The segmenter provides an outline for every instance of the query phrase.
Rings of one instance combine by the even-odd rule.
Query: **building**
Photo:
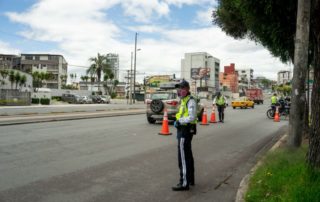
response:
[[[239,91],[245,92],[245,89],[251,88],[253,85],[253,69],[249,69],[251,68],[247,69],[240,69],[235,71],[238,73],[238,81]]]
[[[220,82],[220,86],[223,91],[230,91],[233,93],[238,93],[238,74],[235,70],[235,65],[236,64],[232,63],[228,66],[224,66],[224,72],[220,72],[219,78]]]
[[[195,52],[193,53],[185,53],[184,57],[181,61],[181,77],[188,81],[191,85],[191,89],[190,89],[193,94],[203,94],[203,96],[209,97],[216,93],[219,89],[219,78],[220,64],[220,60],[205,52]]]
[[[107,61],[107,62],[110,66],[114,75],[114,79],[119,81],[119,55],[117,54],[110,53],[106,55]]]
[[[32,74],[34,72],[39,72],[52,73],[54,77],[50,80],[45,81],[46,85],[47,86],[43,86],[52,89],[61,89],[62,85],[66,85],[67,69],[68,65],[66,61],[62,55],[40,54],[21,54],[21,56],[19,64],[17,68],[18,69],[25,72]]]
[[[279,85],[283,84],[283,85],[290,82],[292,77],[291,76],[291,72],[286,70],[281,70],[283,71],[279,71],[277,74],[277,84]]]
[[[0,54],[0,70],[3,69],[1,70],[8,69],[14,69],[16,67],[20,60],[20,56],[14,55]]]

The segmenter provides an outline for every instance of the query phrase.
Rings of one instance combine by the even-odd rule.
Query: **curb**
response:
[[[249,172],[241,181],[239,185],[239,187],[236,195],[235,202],[245,202],[244,197],[248,189],[249,181],[251,177],[255,172],[262,164],[262,162],[263,158],[259,160]],[[287,139],[288,135],[286,132],[272,147],[269,151],[273,151],[278,148],[280,147],[281,143],[282,143]]]
[[[122,116],[134,115],[145,114],[145,110],[141,110],[130,110],[126,111],[110,112],[102,112],[72,113],[65,113],[57,115],[51,115],[53,114],[47,115],[31,116],[15,117],[11,117],[0,119],[0,126],[16,125],[25,124],[37,123],[48,122],[60,121],[75,120],[85,119],[100,118]]]

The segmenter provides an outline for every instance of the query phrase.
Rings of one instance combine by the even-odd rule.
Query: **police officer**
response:
[[[227,103],[226,100],[225,96],[220,93],[222,92],[217,92],[217,94],[213,101],[213,106],[215,106],[216,105],[218,109],[219,117],[219,121],[223,123],[224,121],[224,108],[225,108]]]
[[[194,185],[194,161],[192,152],[192,148],[191,144],[193,136],[196,132],[197,115],[196,103],[195,99],[190,95],[190,87],[188,81],[183,80],[175,86],[178,88],[178,95],[181,100],[179,111],[176,115],[176,120],[174,125],[177,129],[178,149],[178,161],[180,172],[180,180],[178,184],[171,189],[174,191],[182,191],[189,190],[189,185]]]
[[[271,105],[276,105],[278,101],[277,96],[277,94],[273,94],[273,96],[271,98]]]

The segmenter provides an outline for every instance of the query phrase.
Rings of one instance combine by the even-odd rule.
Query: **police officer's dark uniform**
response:
[[[178,94],[181,99],[181,103],[180,106],[179,111],[176,115],[176,121],[174,124],[177,129],[178,149],[178,158],[180,173],[180,180],[178,184],[171,189],[174,191],[180,191],[189,190],[189,185],[194,185],[194,163],[192,151],[192,146],[191,144],[193,136],[196,132],[197,115],[196,103],[195,99],[191,96],[189,91],[190,87],[188,81],[183,80],[175,87],[178,87]]]

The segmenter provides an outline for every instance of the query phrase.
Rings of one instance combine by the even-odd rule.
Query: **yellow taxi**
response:
[[[254,108],[254,102],[246,97],[241,97],[243,98],[240,98],[231,102],[231,106],[232,106],[234,110],[236,107],[240,107],[241,109],[244,108]]]

